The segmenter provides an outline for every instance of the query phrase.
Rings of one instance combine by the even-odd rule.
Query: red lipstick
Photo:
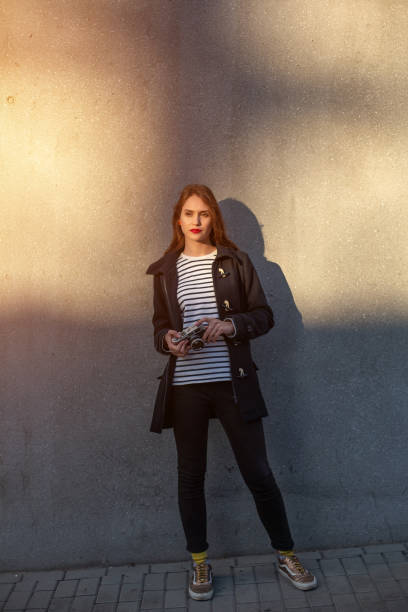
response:
[[[198,233],[202,231],[203,230],[197,229],[191,229],[190,231],[194,233]]]

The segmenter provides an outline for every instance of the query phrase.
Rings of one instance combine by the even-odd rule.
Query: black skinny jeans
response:
[[[275,549],[292,549],[294,545],[288,523],[283,499],[268,462],[262,419],[258,419],[249,423],[244,421],[232,397],[232,386],[230,381],[223,381],[183,385],[173,385],[172,390],[172,401],[173,429],[176,443],[178,460],[178,500],[181,519],[187,542],[186,550],[197,553],[208,549],[206,507],[204,485],[207,461],[207,448],[209,415],[212,406],[228,437],[242,476],[254,498],[259,517],[265,528]]]

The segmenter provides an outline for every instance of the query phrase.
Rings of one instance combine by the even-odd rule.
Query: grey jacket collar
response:
[[[146,274],[164,274],[176,265],[176,262],[182,250],[182,248],[176,251],[167,253],[158,260],[150,265],[146,271]],[[232,248],[218,244],[216,244],[217,252],[217,259],[220,259],[224,257],[231,257],[236,258],[241,261],[240,252]]]

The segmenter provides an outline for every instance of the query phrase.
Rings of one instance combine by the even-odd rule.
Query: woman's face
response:
[[[198,196],[194,194],[185,201],[185,202],[182,208],[179,220],[180,225],[186,241],[200,242],[210,244],[210,236],[212,225],[211,212],[209,206]]]

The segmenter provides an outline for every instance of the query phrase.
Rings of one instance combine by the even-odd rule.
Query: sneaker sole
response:
[[[199,600],[207,600],[212,598],[214,593],[213,589],[210,591],[206,593],[196,593],[189,588],[189,594],[192,599]]]
[[[297,588],[301,590],[309,590],[317,587],[317,581],[316,577],[314,577],[314,581],[308,584],[298,583],[291,579],[289,575],[278,567],[278,572],[287,579],[288,579],[291,584]]]

